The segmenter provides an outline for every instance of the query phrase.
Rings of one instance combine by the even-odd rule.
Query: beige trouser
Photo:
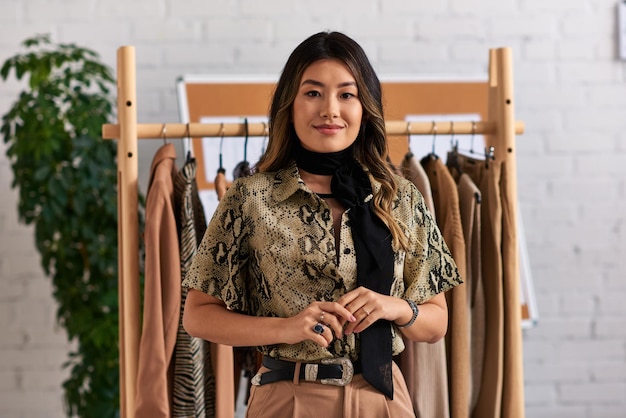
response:
[[[350,383],[344,387],[301,381],[296,384],[292,381],[280,381],[259,386],[252,386],[246,417],[252,418],[394,418],[415,417],[407,388],[399,368],[393,362],[394,399],[390,400],[364,380],[361,374],[355,375]]]

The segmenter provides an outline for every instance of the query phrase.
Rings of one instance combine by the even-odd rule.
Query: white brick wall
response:
[[[474,77],[486,71],[488,47],[512,46],[518,118],[526,123],[526,133],[519,138],[519,189],[540,315],[538,327],[524,331],[526,405],[528,418],[623,418],[626,410],[626,168],[626,65],[616,59],[616,0],[446,0],[426,2],[399,0],[366,0],[301,2],[294,0],[260,1],[244,0],[4,0],[0,2],[0,62],[13,55],[24,38],[48,31],[56,41],[73,42],[96,49],[114,70],[117,47],[130,44],[137,46],[139,119],[146,122],[178,120],[174,83],[178,75],[194,73],[277,75],[289,51],[306,36],[322,29],[338,29],[360,40],[380,74],[454,74]],[[61,384],[67,372],[60,370],[70,346],[54,323],[55,308],[48,280],[41,271],[31,229],[17,223],[16,194],[9,186],[13,175],[0,145],[0,416],[4,418],[63,417]],[[5,112],[16,96],[18,82],[0,83],[0,115]],[[140,143],[142,187],[156,145]]]

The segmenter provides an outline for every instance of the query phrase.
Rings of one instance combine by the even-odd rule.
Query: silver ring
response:
[[[370,314],[370,311],[369,311],[363,307],[362,309],[363,309],[367,316],[371,315]]]
[[[322,311],[320,317],[319,322],[321,322],[322,323],[324,319],[325,313],[325,311]]]
[[[312,328],[313,332],[317,334],[322,334],[324,331],[324,327],[320,322],[313,327]]]

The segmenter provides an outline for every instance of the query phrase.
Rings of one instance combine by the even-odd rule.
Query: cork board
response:
[[[488,86],[486,82],[474,81],[464,82],[386,81],[382,80],[382,85],[386,120],[405,120],[407,115],[458,114],[478,114],[483,121],[487,118],[488,102]],[[221,117],[227,118],[238,117],[262,116],[266,117],[275,85],[273,81],[221,81],[181,78],[178,82],[179,96],[182,122],[199,123],[209,117],[216,121]],[[390,154],[393,162],[398,164],[408,150],[408,138],[404,136],[390,138]],[[203,173],[208,165],[206,152],[202,152],[203,146],[203,138],[192,138],[193,152],[198,164],[198,173]],[[213,189],[213,185],[210,179],[211,172],[206,175],[198,175],[198,186],[200,190]]]

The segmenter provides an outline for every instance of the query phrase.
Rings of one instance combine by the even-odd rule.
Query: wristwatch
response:
[[[411,326],[415,321],[419,314],[419,309],[417,305],[413,300],[407,299],[402,299],[404,300],[408,303],[412,310],[413,314],[411,319],[405,324],[401,325],[397,325],[398,328],[405,328]]]

